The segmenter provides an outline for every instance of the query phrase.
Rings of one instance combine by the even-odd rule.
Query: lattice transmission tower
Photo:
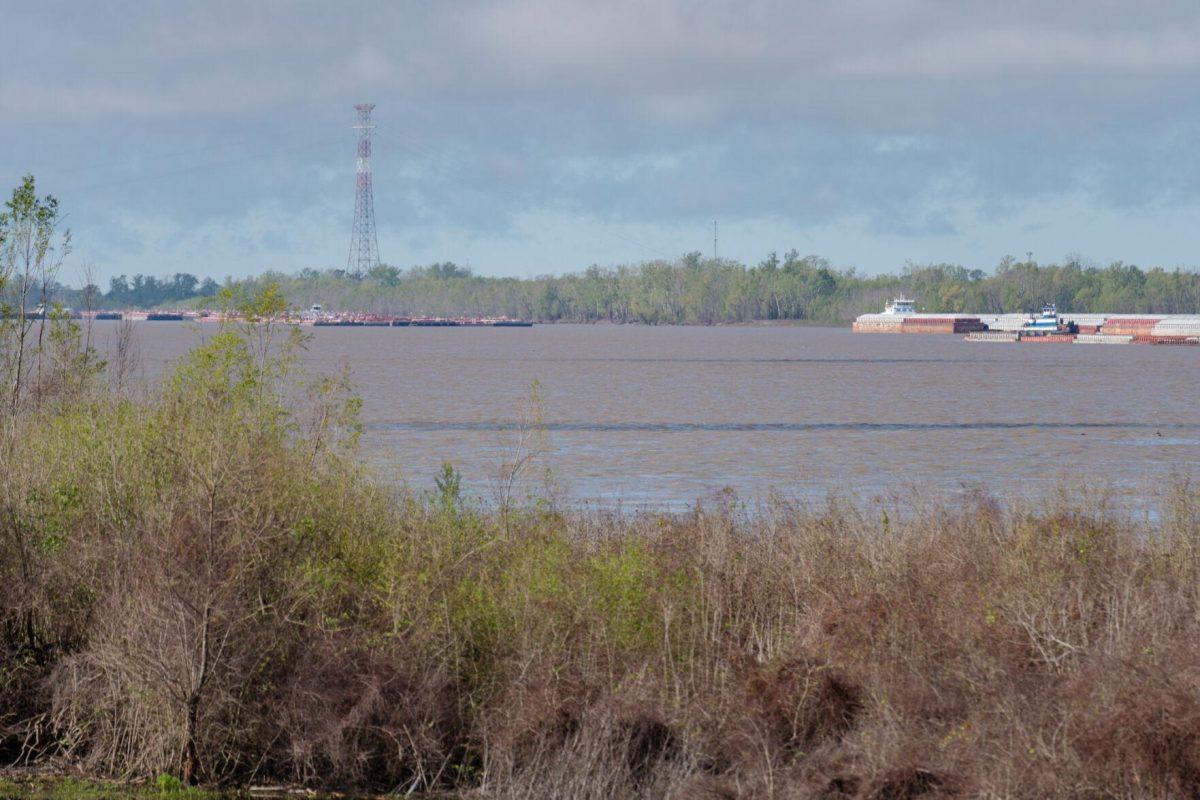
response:
[[[355,274],[363,274],[380,263],[374,213],[371,162],[371,132],[375,127],[370,117],[375,104],[366,103],[354,106],[358,113],[358,122],[353,128],[359,132],[356,165],[356,192],[355,209],[347,270]]]

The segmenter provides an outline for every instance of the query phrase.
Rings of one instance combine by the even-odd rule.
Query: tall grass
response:
[[[464,500],[451,473],[430,497],[398,494],[356,466],[354,404],[339,381],[302,382],[269,338],[228,330],[194,352],[158,390],[137,398],[99,386],[27,409],[4,447],[0,484],[0,753],[6,764],[32,764],[132,780],[167,774],[216,786],[282,782],[359,791],[448,791],[488,797],[858,797],[977,796],[1176,797],[1200,794],[1200,497],[1184,482],[1165,495],[1157,522],[1130,522],[1081,493],[1025,508],[981,496],[888,519],[846,500],[801,507],[780,501],[751,512],[725,501],[682,515],[571,513],[546,504],[494,509]]]

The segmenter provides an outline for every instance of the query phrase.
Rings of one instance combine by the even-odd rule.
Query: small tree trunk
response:
[[[198,714],[199,697],[194,695],[188,700],[187,708],[184,745],[181,760],[181,780],[185,785],[192,786],[198,784],[198,757],[195,740],[196,722]]]

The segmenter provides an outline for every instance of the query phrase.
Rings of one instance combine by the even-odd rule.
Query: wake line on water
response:
[[[1002,363],[993,359],[913,358],[905,357],[776,357],[709,358],[703,357],[583,357],[512,357],[504,360],[517,362],[556,363],[656,363],[753,365],[758,364],[814,364],[837,365],[879,364],[963,364]],[[473,360],[493,360],[485,357]]]
[[[773,422],[753,423],[621,422],[563,422],[545,422],[539,428],[553,432],[795,432],[822,431],[868,431],[891,432],[918,431],[997,430],[1116,430],[1125,429],[1148,430],[1200,430],[1200,424],[1174,423],[1161,424],[1130,422],[1125,423],[1075,422],[987,422],[953,423],[810,422],[806,423]],[[380,430],[426,432],[449,431],[474,432],[499,432],[516,431],[528,426],[516,421],[438,421],[416,420],[368,424],[367,429]]]

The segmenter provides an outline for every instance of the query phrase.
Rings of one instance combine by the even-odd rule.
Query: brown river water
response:
[[[310,370],[329,371],[348,364],[364,403],[364,453],[381,475],[424,491],[446,460],[462,472],[464,489],[494,500],[504,464],[527,452],[526,489],[549,481],[556,495],[573,503],[627,508],[683,508],[729,487],[748,502],[776,494],[818,500],[832,492],[878,498],[956,494],[981,488],[996,495],[1041,495],[1058,485],[1087,485],[1142,504],[1174,478],[1200,475],[1200,347],[971,343],[952,335],[863,335],[844,329],[804,327],[674,327],[546,325],[529,329],[383,328],[315,328],[304,358]],[[197,325],[164,322],[136,323],[144,375],[152,377],[203,337]],[[111,343],[116,323],[96,323],[100,344]],[[528,402],[533,381],[540,385],[540,407]],[[539,407],[543,426],[531,425]]]

